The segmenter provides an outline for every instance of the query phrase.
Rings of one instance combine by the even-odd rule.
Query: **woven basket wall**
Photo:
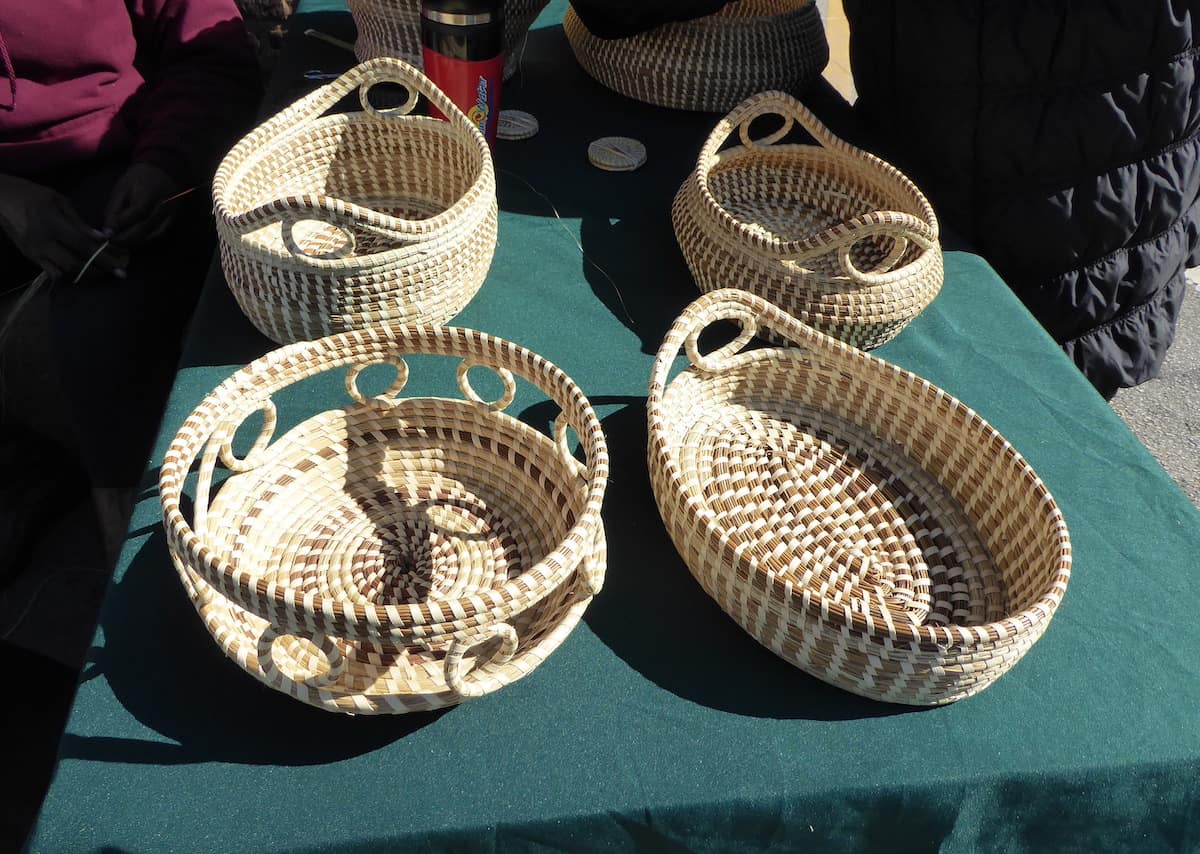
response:
[[[662,26],[625,39],[601,39],[590,32],[570,6],[562,22],[565,33],[579,63],[589,75],[608,88],[635,100],[672,109],[719,112],[728,110],[754,93],[774,89],[800,93],[821,74],[830,56],[818,7],[813,0],[740,0],[724,7],[717,14]]]
[[[701,151],[695,171],[687,177],[675,199],[672,213],[677,239],[690,270],[702,292],[733,286],[760,295],[805,323],[863,349],[872,349],[895,336],[936,297],[944,280],[938,222],[927,199],[913,183],[890,164],[837,138],[798,101],[781,92],[765,92],[746,100],[717,124]],[[781,144],[796,121],[816,139],[817,145]],[[771,116],[776,130],[757,139],[751,136],[751,123]],[[736,132],[738,145],[720,148]]]
[[[164,458],[159,487],[169,550],[187,593],[215,640],[230,659],[264,683],[316,707],[358,715],[435,709],[488,693],[530,673],[568,635],[603,582],[607,551],[600,514],[609,460],[599,421],[581,390],[560,369],[523,347],[470,330],[429,325],[376,328],[290,345],[247,365],[214,390],[184,422]],[[276,439],[275,396],[309,376],[345,368],[346,404],[315,414]],[[461,399],[399,397],[410,371],[405,358],[422,353],[457,359]],[[561,408],[552,438],[503,412],[516,393],[516,378],[533,384]],[[396,380],[378,395],[362,390],[363,368],[390,365]],[[236,430],[261,412],[258,440],[240,458],[232,446]],[[483,401],[473,386],[483,368],[499,375],[505,389],[496,401]],[[198,468],[192,511],[185,516],[184,485],[191,469]],[[574,429],[587,462],[578,461],[567,444],[567,428]]]
[[[671,327],[655,361],[648,402],[649,468],[657,504],[676,547],[705,591],[754,638],[784,659],[830,684],[872,699],[915,705],[945,704],[981,691],[1015,664],[1043,634],[1062,599],[1070,576],[1071,546],[1063,517],[1048,490],[1020,454],[977,414],[929,382],[805,326],[758,297],[733,289],[702,295]],[[698,334],[718,320],[735,320],[742,327],[736,340],[706,356],[699,351]],[[766,325],[799,347],[738,351]],[[680,348],[685,348],[692,365],[667,382]]]
[[[422,47],[420,36],[420,0],[345,0],[355,22],[358,34],[355,43],[355,54],[360,62],[373,58],[388,56],[398,58],[419,68],[423,67]],[[549,0],[504,0],[504,45],[505,57],[503,75],[505,80],[511,78],[518,67],[528,30]]]
[[[360,65],[277,114],[238,143],[220,164],[212,187],[223,271],[239,306],[256,327],[275,342],[286,343],[384,323],[443,323],[458,313],[478,291],[490,267],[497,235],[497,206],[493,163],[483,135],[419,71],[395,59],[377,59]],[[380,83],[400,84],[408,93],[407,103],[390,110],[377,111],[368,100],[368,90]],[[324,114],[357,87],[363,108],[362,112]],[[410,114],[422,94],[451,119],[447,121]]]

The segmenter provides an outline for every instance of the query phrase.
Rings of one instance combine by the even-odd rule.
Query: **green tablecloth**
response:
[[[605,513],[610,546],[608,584],[566,643],[531,676],[493,695],[441,713],[361,720],[316,711],[263,687],[223,657],[190,607],[166,554],[152,479],[172,433],[205,393],[238,366],[270,348],[238,313],[217,275],[204,298],[64,738],[57,773],[31,844],[34,850],[266,851],[500,848],[720,850],[771,846],[818,850],[1195,850],[1200,844],[1200,515],[978,256],[948,252],[944,292],[907,331],[878,352],[953,392],[991,421],[1032,463],[1060,502],[1073,538],[1076,568],[1064,604],[1043,638],[1012,672],[979,696],[942,709],[917,710],[874,703],[838,691],[788,666],[752,641],[702,593],[670,545],[653,504],[644,463],[644,394],[653,354],[673,316],[696,294],[673,239],[668,206],[714,117],[662,113],[604,92],[579,72],[556,25],[535,31],[505,101],[540,117],[540,135],[496,150],[502,212],[499,243],[489,281],[456,322],[508,337],[552,359],[579,382],[603,416],[614,462]],[[645,140],[650,162],[634,174],[605,174],[586,164],[586,143],[609,133]],[[289,397],[282,416],[291,420],[342,399],[336,377]],[[344,17],[293,18],[292,32],[314,25],[346,35]],[[302,66],[346,62],[333,48],[305,48]],[[453,392],[414,374],[413,392]],[[516,404],[536,420],[545,416],[531,400]]]

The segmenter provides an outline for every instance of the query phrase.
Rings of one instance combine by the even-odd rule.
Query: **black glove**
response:
[[[54,278],[60,279],[73,277],[104,243],[105,235],[85,222],[68,199],[57,191],[25,179],[0,175],[0,227],[18,250]],[[102,252],[94,261],[95,267],[112,272],[120,267],[119,259]]]

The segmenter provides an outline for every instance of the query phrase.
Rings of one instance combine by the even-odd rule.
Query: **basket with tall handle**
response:
[[[949,394],[914,375],[813,329],[752,294],[729,288],[703,295],[685,310],[669,331],[655,360],[648,396],[648,462],[655,499],[673,542],[702,588],[756,640],[792,664],[833,685],[872,699],[915,705],[940,705],[975,694],[1011,668],[1042,635],[1067,591],[1072,552],[1064,518],[1046,487],[1019,453],[983,419]],[[741,325],[735,340],[704,355],[697,340],[706,328],[725,319]],[[794,345],[739,352],[765,326]],[[692,364],[671,380],[671,372],[681,349]]]
[[[677,239],[692,275],[703,292],[734,286],[759,295],[805,323],[863,349],[871,349],[891,339],[934,299],[943,284],[943,266],[938,223],[928,200],[912,182],[890,164],[835,137],[804,105],[782,92],[765,92],[748,99],[718,123],[702,147],[696,167],[677,192],[672,215]],[[765,117],[782,118],[782,125],[759,139],[751,137],[751,124]],[[797,122],[816,140],[815,146],[782,142]],[[721,148],[736,133],[738,145]]]
[[[497,237],[497,206],[494,168],[486,141],[469,120],[418,70],[395,59],[380,59],[359,65],[275,115],[239,142],[222,161],[212,186],[222,268],[237,304],[261,333],[281,344],[379,324],[445,322],[461,311],[479,289],[490,267]],[[402,86],[407,98],[399,106],[380,110],[371,103],[370,91],[381,83]],[[341,99],[357,90],[362,111],[327,114]],[[412,114],[421,96],[428,98],[449,120]]]
[[[529,673],[566,638],[604,581],[606,546],[600,513],[609,463],[600,423],[582,391],[562,370],[522,346],[472,330],[432,325],[410,325],[357,331],[282,347],[238,371],[205,398],[179,429],[163,460],[159,489],[168,547],[184,588],[218,645],[238,666],[275,689],[323,709],[356,714],[399,713],[437,708],[489,693]],[[346,403],[308,417],[277,438],[277,399],[303,380],[344,369]],[[402,396],[411,357],[426,370],[433,356],[456,360],[460,399]],[[559,406],[552,437],[503,412],[516,396],[519,378]],[[495,400],[484,400],[471,379],[484,369],[497,375],[504,389]],[[385,371],[393,370],[391,386],[376,394],[364,390],[363,370]],[[256,439],[243,454],[239,429],[262,413]],[[573,429],[585,459],[578,459],[567,441]],[[197,470],[191,502],[183,490],[193,469]]]

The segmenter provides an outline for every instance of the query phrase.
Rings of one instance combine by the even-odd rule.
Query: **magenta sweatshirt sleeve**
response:
[[[157,163],[187,185],[209,181],[220,157],[252,120],[259,96],[259,76],[251,44],[233,0],[37,0],[28,3],[0,2],[0,136],[0,172],[50,180],[63,169],[74,169],[99,160],[119,159]]]
[[[260,97],[258,70],[248,34],[233,0],[127,0],[137,46],[135,64],[146,82],[137,100],[132,160],[157,164],[186,184],[209,181],[220,158],[246,128]]]

